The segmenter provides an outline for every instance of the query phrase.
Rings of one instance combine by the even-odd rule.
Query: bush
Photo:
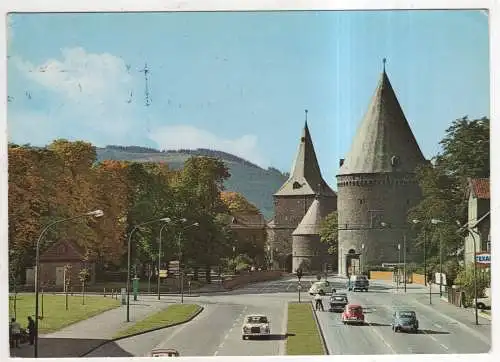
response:
[[[465,294],[466,301],[465,301],[467,305],[473,304],[472,302],[474,298],[474,264],[471,263],[467,268],[459,272],[455,282]],[[484,273],[484,278],[482,274],[478,269],[476,272],[477,293],[478,297],[483,296],[486,288],[490,286],[490,273]]]

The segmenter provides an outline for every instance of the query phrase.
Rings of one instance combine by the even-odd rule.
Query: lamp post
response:
[[[401,254],[401,246],[398,242],[397,249],[398,247],[398,266],[397,271],[398,269],[397,282],[397,291],[399,291],[400,276],[400,272]]]
[[[423,246],[423,254],[424,260],[423,258],[424,266],[424,284],[426,287],[427,283],[427,266],[426,262],[427,258],[426,253],[427,255],[426,248],[426,231],[424,227],[423,230],[423,239],[424,237]],[[416,224],[420,223],[420,220],[416,219],[414,219],[411,221],[415,224]]]
[[[364,250],[365,246],[363,243],[361,246],[361,273],[364,274],[365,268],[365,263]]]
[[[35,269],[35,327],[34,350],[34,358],[38,358],[38,331],[39,309],[39,253],[40,243],[43,237],[48,230],[54,225],[73,220],[86,217],[95,217],[97,218],[103,216],[104,214],[102,210],[97,210],[89,212],[83,214],[68,218],[55,221],[45,227],[42,231],[37,241],[36,246]]]
[[[440,297],[442,297],[443,292],[442,294],[443,275],[443,271],[442,252],[442,239],[440,236],[440,279],[439,277],[440,285]],[[444,222],[438,219],[431,219],[431,223],[435,225],[439,224]]]
[[[128,249],[127,266],[127,281],[126,285],[127,293],[127,300],[126,317],[126,321],[129,322],[130,320],[130,280],[131,258],[131,242],[134,231],[138,229],[139,227],[158,222],[169,222],[171,219],[166,217],[145,222],[134,226],[131,231],[129,235],[128,242],[128,246],[127,251]]]
[[[475,324],[478,325],[478,321],[477,292],[477,257],[476,240],[474,235],[474,231],[467,225],[466,224],[466,229],[471,236],[473,240],[473,254],[474,260],[473,265],[473,269],[474,291],[474,298],[475,318]],[[459,231],[463,231],[462,227]]]
[[[404,291],[406,294],[407,290],[407,281],[406,262],[406,256],[407,252],[406,243],[406,231],[403,235],[403,258],[404,268],[403,272],[404,282]]]
[[[157,290],[158,295],[157,296],[158,300],[160,300],[160,283],[160,277],[161,261],[161,257],[162,237],[162,232],[171,221],[171,219],[169,218],[165,218],[165,223],[160,229],[159,241],[158,252],[158,277],[157,284],[158,292]]]
[[[178,248],[179,268],[180,279],[181,299],[181,303],[183,303],[183,297],[184,297],[183,293],[184,291],[183,286],[184,278],[182,265],[182,261],[181,236],[182,232],[179,232],[178,237]],[[200,226],[198,222],[196,222],[182,229],[182,231],[184,231],[192,227]],[[187,221],[185,218],[181,219],[183,223]]]

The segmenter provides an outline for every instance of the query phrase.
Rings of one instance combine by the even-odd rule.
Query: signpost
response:
[[[489,266],[491,263],[491,254],[486,252],[482,252],[484,253],[477,253],[476,256],[476,263],[479,264],[486,266]]]
[[[121,301],[122,305],[126,305],[127,304],[126,299],[126,288],[121,288]]]
[[[133,280],[133,293],[134,301],[137,301],[138,291],[139,279],[138,277],[134,277]]]
[[[298,291],[299,303],[301,303],[301,293],[300,295],[301,289],[301,284],[300,282],[303,275],[303,272],[301,268],[299,268],[296,270],[296,274],[298,279]]]

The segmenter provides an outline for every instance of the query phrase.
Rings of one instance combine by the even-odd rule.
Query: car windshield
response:
[[[332,297],[332,300],[339,301],[344,301],[345,299],[345,297],[341,296],[336,296]]]
[[[350,313],[355,313],[353,314],[362,313],[362,308],[360,307],[350,307],[349,310]]]
[[[251,316],[247,318],[247,323],[268,323],[268,321],[267,317],[263,316]]]
[[[415,312],[407,311],[403,311],[405,312],[399,312],[399,317],[402,318],[414,318],[415,316]]]

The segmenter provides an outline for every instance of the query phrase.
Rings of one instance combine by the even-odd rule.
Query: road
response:
[[[287,312],[286,304],[290,301],[297,301],[297,283],[295,278],[285,278],[280,280],[253,284],[234,291],[194,297],[187,300],[203,305],[205,310],[190,323],[125,339],[106,345],[91,353],[86,357],[105,357],[129,355],[136,356],[146,356],[153,348],[176,348],[182,356],[261,356],[285,354],[285,347]],[[367,326],[344,326],[340,321],[340,314],[327,312],[318,312],[318,317],[331,354],[397,354],[420,353],[479,353],[489,351],[491,343],[491,322],[481,318],[481,326],[473,326],[473,314],[439,302],[436,295],[434,305],[428,306],[427,296],[422,288],[410,288],[407,294],[401,293],[396,294],[391,285],[373,282],[369,292],[348,292],[350,302],[360,304],[366,308]],[[271,338],[267,340],[241,340],[241,329],[244,315],[260,312],[269,316],[271,323]],[[417,312],[422,332],[416,335],[399,333],[393,333],[390,326],[392,310],[396,306],[410,307]],[[313,278],[304,277],[302,301],[311,300],[306,291]],[[346,283],[343,279],[331,279],[337,291],[341,291]],[[178,297],[171,296],[162,298],[167,301],[177,301]],[[445,310],[448,316],[440,313]]]
[[[406,294],[401,291],[396,293],[386,285],[382,283],[372,282],[373,289],[368,292],[347,292],[349,303],[360,304],[365,310],[365,318],[366,322],[365,326],[343,325],[341,321],[341,313],[323,312],[317,313],[320,324],[325,336],[330,354],[445,354],[486,353],[490,350],[491,342],[491,321],[481,318],[479,327],[473,324],[473,315],[466,310],[462,310],[446,304],[439,300],[438,295],[434,296],[434,305],[429,306],[428,293],[422,288],[416,288],[409,290]],[[390,325],[394,308],[410,309],[415,311],[419,320],[420,331],[416,334],[404,333],[394,333]],[[448,314],[441,314],[444,310]]]

